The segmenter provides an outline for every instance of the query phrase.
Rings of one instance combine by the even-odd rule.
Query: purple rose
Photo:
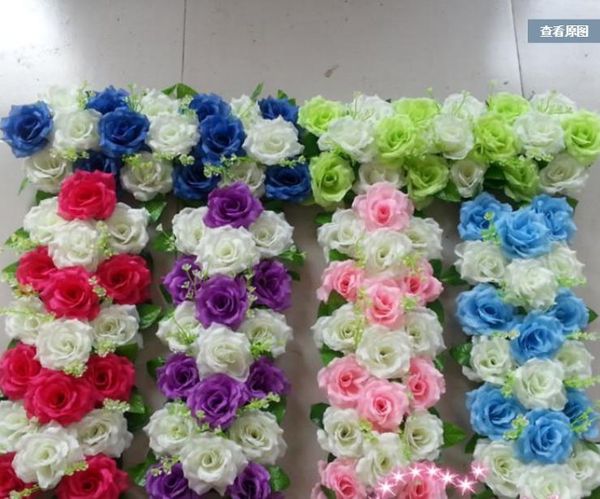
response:
[[[189,488],[188,480],[185,478],[181,463],[176,463],[168,470],[162,469],[160,464],[152,466],[147,473],[145,488],[150,499],[199,499],[206,496],[200,496],[195,492]],[[160,473],[153,472],[156,469],[160,469]]]
[[[196,294],[196,300],[197,318],[205,328],[214,323],[222,324],[236,330],[244,319],[249,306],[249,302],[245,279],[240,276],[233,278],[222,275],[216,275],[205,281]]]
[[[172,298],[173,302],[177,305],[187,300],[194,300],[197,291],[201,284],[201,280],[199,275],[200,267],[196,262],[196,257],[189,255],[185,255],[176,260],[173,268],[163,279],[163,284]]]
[[[236,416],[237,410],[248,401],[248,393],[245,384],[238,381],[224,374],[214,374],[201,381],[189,394],[186,402],[188,406],[195,415],[202,411],[203,417],[200,421],[202,423],[207,423],[214,428],[219,427],[226,430],[233,422]]]
[[[272,361],[266,357],[262,357],[253,363],[250,368],[249,375],[246,381],[246,386],[252,399],[264,399],[268,394],[273,393],[281,396],[286,395],[289,391],[290,385],[284,373],[281,369],[274,365]]]
[[[229,186],[213,190],[209,195],[208,200],[208,211],[204,218],[204,222],[207,226],[212,228],[229,225],[235,228],[243,227],[248,228],[259,217],[263,210],[262,205],[258,199],[253,196],[248,186],[241,182],[236,182]]]
[[[157,382],[160,390],[168,399],[185,399],[193,388],[198,384],[200,379],[195,359],[183,353],[177,353],[169,356],[164,366],[157,369]]]
[[[236,478],[233,484],[228,487],[227,492],[228,496],[232,499],[269,499],[273,498],[270,483],[270,474],[264,467],[256,463],[251,462],[246,467]]]
[[[256,303],[267,307],[276,311],[282,311],[291,305],[291,285],[292,281],[284,265],[280,262],[276,260],[261,260],[254,268],[254,276],[252,280],[252,284],[255,288],[254,293],[256,297]]]

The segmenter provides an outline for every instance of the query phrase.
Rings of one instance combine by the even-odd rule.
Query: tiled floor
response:
[[[231,96],[250,91],[261,80],[269,92],[281,88],[301,99],[318,94],[347,100],[355,90],[391,97],[423,95],[430,88],[439,97],[466,88],[482,99],[490,88],[530,92],[557,89],[584,105],[600,111],[600,45],[528,45],[526,29],[528,18],[600,18],[600,2],[593,0],[366,0],[94,0],[21,0],[0,4],[0,115],[5,115],[11,104],[32,101],[51,84],[77,84],[85,80],[96,89],[110,83],[163,87],[180,80],[200,89]],[[290,499],[306,499],[316,475],[316,460],[321,457],[307,413],[310,404],[320,399],[314,382],[319,363],[308,330],[317,309],[313,296],[323,262],[304,210],[290,210],[289,217],[296,225],[299,244],[309,252],[309,260],[295,293],[296,305],[290,315],[297,336],[283,363],[295,387],[286,424],[289,452],[284,464],[293,478]],[[593,278],[600,275],[597,249],[600,220],[596,213],[600,178],[600,168],[594,172],[578,209],[577,220],[580,229],[576,246],[586,264],[590,284],[582,291],[590,306],[600,310],[600,286]],[[0,147],[3,180],[0,184],[0,241],[17,227],[28,206],[31,192],[16,195],[21,179],[20,162],[12,158],[7,147]],[[441,408],[443,415],[466,426],[462,396],[468,385],[452,367],[448,368],[448,394]],[[456,216],[439,209],[437,214],[447,230],[447,257],[450,262]],[[148,394],[151,384],[141,366],[162,348],[150,338],[140,364],[140,383]],[[452,321],[447,326],[447,343],[451,345],[462,338]],[[140,436],[127,461],[134,462],[142,456],[144,439]],[[460,452],[447,452],[447,460],[460,467]],[[0,304],[5,305],[10,297],[6,287],[0,288]],[[12,255],[1,254],[0,266],[10,262]],[[453,299],[450,292],[445,301],[449,310]]]

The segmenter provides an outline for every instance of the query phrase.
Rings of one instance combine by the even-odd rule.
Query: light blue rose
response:
[[[499,388],[491,384],[487,383],[477,389],[467,393],[466,397],[467,403],[467,408],[470,412],[470,418],[471,424],[476,433],[487,437],[493,440],[502,439],[505,433],[513,429],[512,422],[520,415],[524,414],[525,410],[517,400],[513,397],[505,397]]]
[[[470,335],[487,335],[501,331],[510,331],[516,326],[515,308],[510,304],[503,301],[495,287],[488,284],[479,284],[472,289],[461,293],[457,299],[457,309],[456,316],[464,332]]]
[[[563,410],[565,415],[568,417],[575,432],[582,438],[589,440],[596,440],[600,435],[600,430],[599,426],[600,418],[600,414],[594,410],[594,404],[584,391],[573,389],[567,391],[567,402]]]
[[[570,240],[577,230],[573,220],[573,208],[570,206],[565,198],[554,198],[544,194],[536,197],[532,200],[531,206],[534,211],[542,215],[554,241],[566,241]]]
[[[529,208],[522,208],[504,217],[496,224],[497,231],[499,235],[501,247],[504,253],[511,258],[533,258],[549,253],[552,240],[550,230],[547,226],[542,215]]]
[[[559,320],[565,333],[570,333],[584,330],[588,324],[589,320],[589,312],[587,307],[583,300],[575,295],[573,292],[567,289],[561,289],[558,293],[555,300],[555,305],[547,312],[551,315]]]
[[[558,319],[549,315],[539,312],[530,312],[517,328],[519,336],[511,341],[511,352],[516,361],[520,364],[524,364],[528,360],[535,358],[551,358],[558,352],[565,340],[562,325]]]
[[[569,419],[565,414],[544,409],[537,409],[530,412],[526,416],[528,423],[516,442],[517,454],[520,460],[526,463],[537,462],[543,464],[549,464],[564,463],[571,454],[574,442],[574,435],[571,429]]]
[[[490,228],[492,223],[496,224],[512,211],[511,206],[505,203],[501,203],[488,193],[482,193],[474,199],[463,203],[460,210],[460,222],[458,226],[459,235],[464,240],[481,240],[483,237],[482,232]]]

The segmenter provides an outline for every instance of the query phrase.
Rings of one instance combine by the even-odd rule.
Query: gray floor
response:
[[[436,97],[465,89],[482,99],[491,88],[525,93],[555,89],[567,94],[583,106],[600,111],[600,44],[528,45],[526,31],[528,18],[600,18],[600,2],[593,0],[378,0],[93,0],[0,0],[0,115],[5,115],[11,104],[32,101],[51,84],[77,84],[85,80],[94,88],[132,83],[161,88],[181,80],[203,91],[213,91],[229,97],[249,92],[262,80],[268,93],[280,88],[301,100],[318,93],[331,98],[349,99],[356,90],[388,97],[421,96],[431,88]],[[284,463],[293,478],[290,499],[306,499],[316,476],[316,462],[321,456],[307,412],[310,404],[319,400],[315,379],[319,363],[308,329],[317,311],[314,293],[324,261],[315,241],[314,229],[304,209],[291,209],[287,215],[297,227],[297,240],[310,256],[295,294],[296,304],[289,315],[297,335],[283,364],[295,385],[286,424],[289,451]],[[593,281],[600,273],[597,247],[600,222],[597,211],[600,171],[595,170],[578,207],[576,219],[580,229],[575,246],[586,265],[589,284],[580,291],[591,307],[600,310],[600,285]],[[32,192],[16,195],[21,179],[21,164],[2,145],[0,159],[3,168],[0,189],[0,241],[17,228],[30,203]],[[467,385],[455,368],[448,367],[448,393],[440,409],[447,418],[466,425],[462,398]],[[455,237],[456,214],[437,206],[433,210],[446,230],[446,258],[450,263]],[[150,337],[139,362],[139,382],[148,396],[152,386],[142,366],[163,349]],[[126,461],[134,462],[142,456],[145,441],[139,436]],[[449,346],[462,340],[454,322],[448,322],[446,336]],[[446,452],[446,460],[461,467],[460,452]],[[10,300],[7,287],[0,288],[0,305]],[[13,255],[1,254],[1,267],[13,260]],[[447,310],[452,306],[454,291],[446,293]],[[161,399],[153,398],[156,407]]]

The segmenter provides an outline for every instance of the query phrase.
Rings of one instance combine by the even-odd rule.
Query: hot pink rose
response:
[[[62,183],[58,198],[58,214],[66,220],[81,219],[85,220],[92,219],[106,219],[110,217],[116,207],[116,183],[113,174],[98,171],[90,172],[77,170]]]
[[[369,322],[375,324],[379,324],[390,328],[394,328],[398,327],[402,324],[404,316],[403,301],[404,296],[402,290],[394,280],[382,278],[367,280],[364,287],[366,298],[365,314]]]
[[[411,359],[408,379],[406,383],[413,395],[413,405],[416,410],[427,409],[435,405],[445,392],[445,380],[443,376],[434,366],[430,359],[416,357]]]
[[[323,485],[334,492],[337,499],[364,499],[366,496],[366,490],[364,485],[360,482],[355,469],[355,461],[347,458],[338,458],[327,465],[321,472],[321,478]]]
[[[433,270],[430,264],[427,260],[423,260],[418,270],[408,274],[401,279],[401,288],[406,295],[416,298],[420,305],[424,305],[437,299],[443,290],[442,284],[433,274]]]
[[[414,208],[412,203],[407,196],[396,188],[393,184],[386,182],[379,182],[368,188],[366,194],[360,195],[355,198],[352,207],[359,217],[363,220],[368,231],[372,231],[382,228],[386,228],[396,230],[404,230],[409,224]]]
[[[360,398],[358,402],[357,409],[361,417],[369,421],[377,431],[384,432],[392,432],[397,430],[409,408],[409,400],[403,385],[385,380],[376,378],[373,378],[368,381],[363,390]]]
[[[415,463],[411,466],[421,471],[419,478],[412,478],[403,485],[399,491],[397,497],[404,499],[447,499],[445,487],[439,477],[428,474],[428,466],[424,463]]]
[[[332,262],[325,270],[323,274],[321,287],[317,291],[317,298],[322,301],[327,301],[332,290],[335,291],[348,301],[352,302],[356,301],[358,289],[361,285],[365,275],[364,270],[358,267],[354,261],[350,260]]]
[[[327,367],[321,369],[318,374],[318,384],[321,389],[325,391],[329,400],[335,405],[341,408],[354,408],[361,396],[364,386],[369,378],[369,375],[365,369],[358,364],[354,355],[349,355],[344,357],[333,360]]]

